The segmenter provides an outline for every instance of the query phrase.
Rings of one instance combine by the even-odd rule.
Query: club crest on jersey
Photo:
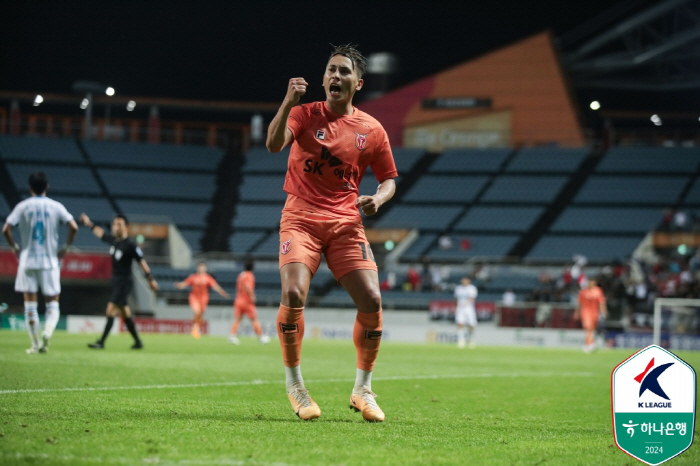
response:
[[[367,134],[360,134],[356,132],[355,133],[356,135],[355,140],[355,144],[358,150],[362,151],[366,148],[368,132]]]
[[[321,129],[318,129],[316,133],[316,138],[320,140],[325,140],[325,130]]]
[[[290,240],[284,241],[281,245],[281,254],[286,255],[291,249],[291,245],[292,239],[288,239]]]

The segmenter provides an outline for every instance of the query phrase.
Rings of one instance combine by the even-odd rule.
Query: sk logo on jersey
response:
[[[316,133],[316,138],[320,140],[325,140],[325,130],[319,129]]]
[[[366,147],[368,133],[366,134],[360,134],[356,132],[355,131],[356,136],[355,140],[355,144],[358,150],[363,151]]]
[[[281,254],[286,255],[291,249],[291,245],[292,239],[288,239],[290,240],[284,241],[281,245]]]

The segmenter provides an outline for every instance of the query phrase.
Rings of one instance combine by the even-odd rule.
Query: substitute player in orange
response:
[[[606,300],[602,289],[598,287],[595,280],[591,278],[588,282],[587,288],[580,290],[578,297],[578,302],[574,317],[576,319],[581,319],[582,325],[586,332],[586,337],[583,351],[588,353],[595,349],[594,334],[600,314],[606,318],[607,312]]]
[[[207,273],[207,268],[205,263],[201,262],[197,265],[196,273],[192,274],[183,281],[174,284],[177,289],[184,289],[191,286],[192,288],[189,297],[189,304],[193,314],[193,325],[191,333],[193,337],[199,339],[201,336],[201,325],[203,316],[209,301],[209,288],[213,289],[220,295],[225,298],[230,298],[230,296],[226,291],[222,289],[213,277]]]
[[[231,327],[231,334],[229,337],[229,342],[236,345],[240,344],[237,334],[243,315],[246,315],[250,319],[254,331],[258,337],[260,344],[267,344],[271,339],[263,333],[260,323],[257,317],[257,310],[255,304],[255,279],[253,273],[253,261],[248,261],[245,265],[245,271],[241,272],[237,278],[236,287],[236,297],[234,303],[234,321]]]
[[[382,335],[382,309],[377,268],[365,234],[358,208],[366,215],[373,215],[394,195],[397,173],[387,134],[378,121],[351,105],[353,97],[363,86],[362,76],[366,69],[366,59],[352,46],[334,47],[326,66],[322,81],[326,96],[325,101],[295,106],[309,85],[303,78],[290,78],[285,99],[269,127],[266,144],[269,151],[274,153],[291,144],[284,189],[288,194],[280,225],[280,269],[282,285],[282,297],[277,319],[277,329],[282,349],[288,397],[295,412],[301,419],[313,419],[321,416],[321,410],[309,395],[301,374],[300,359],[304,325],[303,312],[311,279],[317,270],[323,253],[333,275],[351,296],[358,309],[353,335],[357,354],[356,382],[350,397],[350,407],[360,412],[367,421],[383,421],[385,416],[377,404],[371,388],[371,378]],[[376,195],[359,197],[358,187],[368,165],[379,183]]]

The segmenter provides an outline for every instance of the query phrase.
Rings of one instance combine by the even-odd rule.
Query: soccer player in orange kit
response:
[[[366,69],[366,60],[352,45],[334,47],[326,66],[323,81],[326,100],[296,106],[309,84],[302,78],[290,79],[283,103],[269,126],[266,145],[269,151],[274,153],[291,144],[284,189],[288,195],[281,219],[279,260],[282,288],[282,297],[277,319],[277,329],[282,349],[288,397],[294,411],[303,420],[319,418],[322,411],[311,398],[304,384],[300,368],[300,357],[304,328],[303,312],[311,279],[317,270],[323,253],[333,275],[351,296],[358,309],[353,335],[357,354],[356,381],[350,397],[350,407],[362,413],[363,418],[369,421],[384,421],[385,415],[377,404],[371,388],[371,378],[382,335],[382,307],[377,268],[363,226],[358,207],[367,215],[372,215],[394,195],[397,173],[387,134],[379,122],[352,105],[353,95],[363,87],[362,76]],[[368,165],[372,170],[379,184],[376,195],[359,197],[358,187]]]
[[[201,334],[200,330],[203,316],[209,301],[209,288],[212,288],[224,298],[230,298],[230,295],[220,287],[213,277],[207,273],[207,268],[205,263],[201,262],[197,265],[196,273],[192,274],[181,282],[175,283],[176,289],[184,289],[191,285],[192,289],[189,296],[189,304],[193,312],[194,320],[191,334],[195,338],[200,338]]]
[[[260,343],[265,344],[269,342],[271,338],[263,333],[260,323],[257,317],[257,309],[255,305],[255,278],[253,274],[253,261],[247,261],[245,265],[245,270],[238,275],[236,283],[236,297],[234,303],[234,320],[231,327],[231,333],[229,337],[229,342],[236,345],[240,344],[237,334],[243,315],[246,315],[250,319],[254,331],[258,337]]]
[[[591,279],[588,282],[587,288],[580,290],[578,297],[578,302],[574,317],[576,319],[581,318],[582,326],[586,332],[586,337],[583,351],[588,353],[595,349],[594,333],[596,328],[599,317],[599,311],[605,317],[607,314],[606,300],[602,288],[598,287],[595,280]]]

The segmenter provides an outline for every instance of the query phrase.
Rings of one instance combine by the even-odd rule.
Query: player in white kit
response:
[[[75,238],[78,227],[72,216],[62,204],[46,197],[48,182],[46,175],[42,171],[30,174],[29,183],[31,197],[17,204],[7,219],[2,231],[5,237],[19,259],[19,263],[14,290],[24,294],[25,319],[33,347],[28,349],[26,353],[46,352],[51,337],[60,317],[59,298],[61,289],[60,282],[60,268],[59,259],[63,257]],[[39,324],[37,305],[39,287],[46,300],[46,312],[45,327],[39,340]],[[67,224],[69,229],[66,245],[59,250],[58,245],[58,229],[63,224]],[[13,240],[12,227],[19,225],[22,248]]]
[[[455,288],[454,296],[457,301],[455,319],[457,325],[458,341],[458,348],[465,348],[468,343],[470,348],[476,347],[473,338],[474,330],[477,324],[477,320],[475,306],[475,300],[478,294],[477,288],[472,284],[470,278],[464,277],[460,285]]]

